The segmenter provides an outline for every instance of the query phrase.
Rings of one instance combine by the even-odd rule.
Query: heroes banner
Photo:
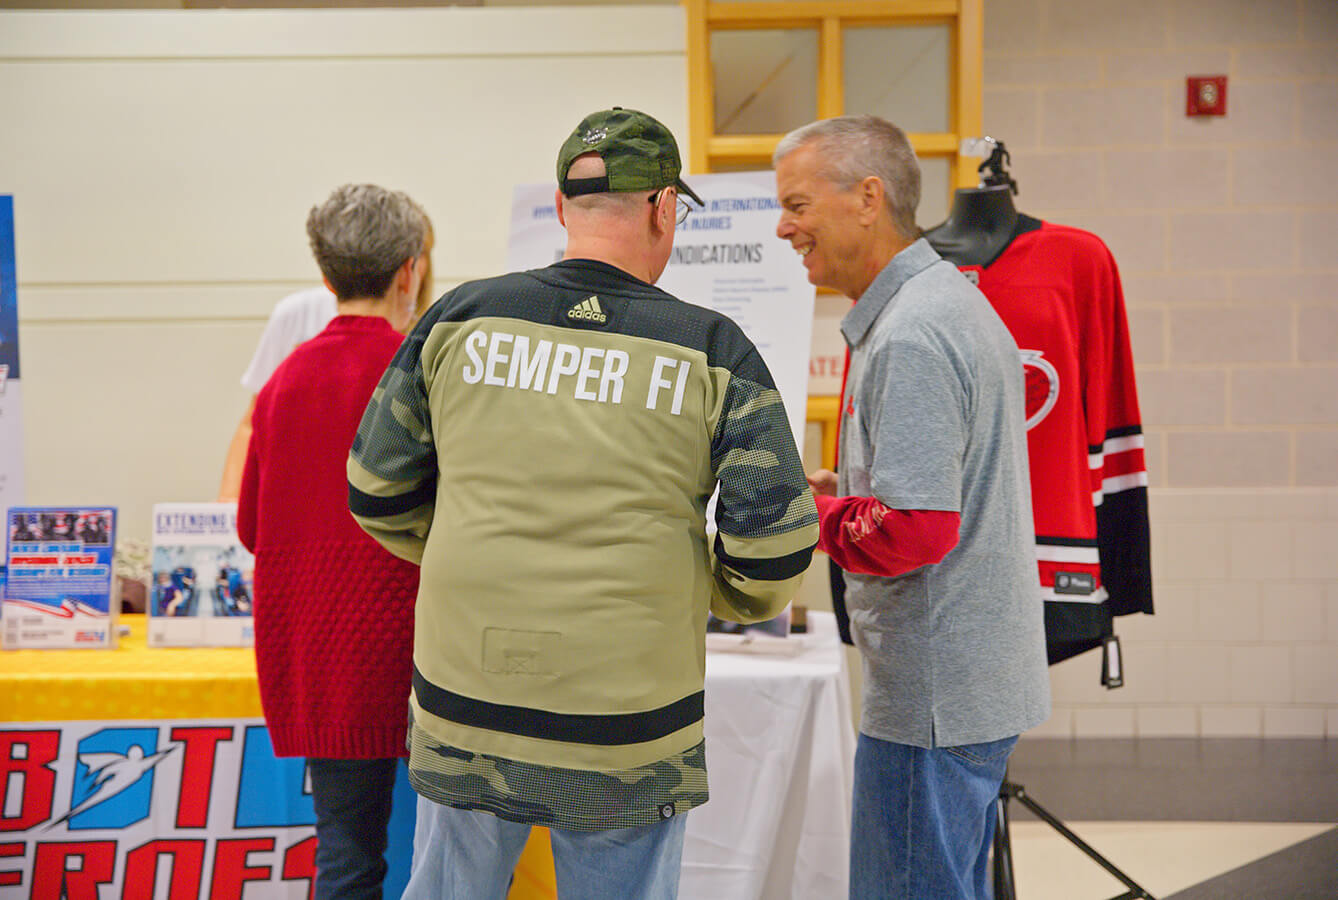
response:
[[[0,783],[4,784],[0,821],[0,895],[29,900],[157,900],[306,900],[314,892],[315,819],[304,759],[275,757],[267,731],[259,719],[16,723],[0,729]],[[398,896],[407,877],[412,845],[414,798],[401,769],[391,826],[386,896]]]

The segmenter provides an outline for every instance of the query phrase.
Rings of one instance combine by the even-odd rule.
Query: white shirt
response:
[[[323,286],[293,293],[282,299],[273,310],[263,331],[254,355],[240,381],[252,394],[257,394],[265,384],[278,366],[296,346],[318,334],[336,314],[337,304],[336,297]]]

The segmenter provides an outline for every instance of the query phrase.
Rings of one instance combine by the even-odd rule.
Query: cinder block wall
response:
[[[1020,188],[1020,210],[1091,230],[1106,240],[1122,269],[1151,468],[1157,616],[1118,619],[1126,656],[1128,686],[1112,692],[1099,687],[1096,653],[1052,668],[1055,714],[1036,736],[1338,736],[1338,175],[1338,4],[1328,0],[1126,0],[986,0],[985,131],[1007,142]],[[1228,74],[1227,117],[1207,120],[1184,117],[1186,75]]]

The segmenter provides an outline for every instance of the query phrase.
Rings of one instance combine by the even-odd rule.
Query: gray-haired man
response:
[[[914,154],[900,129],[873,116],[820,120],[785,136],[774,156],[782,215],[776,232],[801,254],[811,282],[835,288],[857,302],[840,326],[851,351],[841,411],[839,474],[821,470],[810,475],[821,517],[821,547],[848,573],[846,598],[853,636],[864,660],[865,687],[855,769],[850,896],[859,900],[989,897],[986,861],[994,828],[994,803],[1016,735],[1046,719],[1049,707],[1043,623],[1032,534],[1022,375],[1016,344],[986,299],[920,237],[914,221],[920,178]]]

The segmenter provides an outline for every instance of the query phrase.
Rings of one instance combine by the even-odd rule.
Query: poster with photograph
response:
[[[684,179],[705,202],[677,226],[672,254],[657,286],[684,301],[715,310],[732,318],[755,344],[780,392],[797,447],[804,445],[815,290],[794,248],[775,234],[781,211],[775,192],[774,174],[770,171],[685,175]],[[519,185],[514,190],[507,268],[513,270],[540,268],[563,258],[567,234],[557,218],[554,183]],[[738,633],[757,631],[780,638],[789,634],[789,610],[777,619],[743,627],[712,618],[708,626],[713,632]],[[708,512],[708,528],[713,528],[714,506]]]
[[[254,639],[252,611],[254,558],[237,537],[236,503],[167,503],[154,506],[151,584],[148,595],[148,646],[153,647],[226,646],[252,646]]]
[[[117,609],[113,597],[116,508],[115,507],[13,507],[8,510],[6,552],[7,579],[3,601],[3,644],[6,649],[39,648],[103,648],[115,646]]]

